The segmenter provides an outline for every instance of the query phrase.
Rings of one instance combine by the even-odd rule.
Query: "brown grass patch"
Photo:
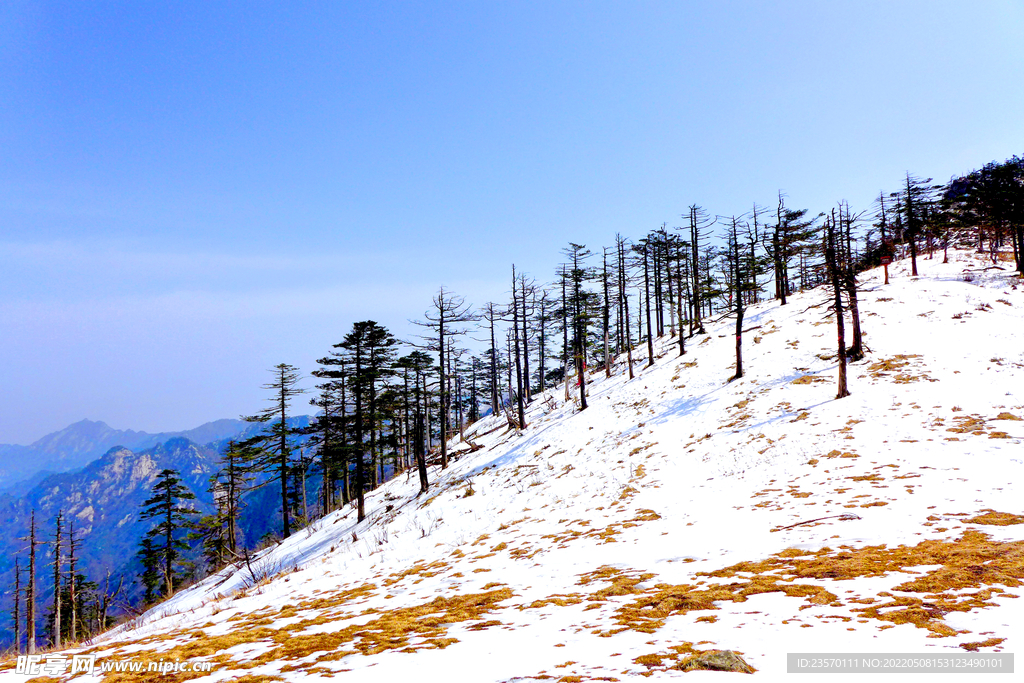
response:
[[[869,365],[867,369],[869,376],[876,378],[887,378],[891,376],[894,382],[899,384],[915,382],[924,379],[930,381],[937,381],[922,372],[918,374],[909,374],[906,370],[916,361],[923,357],[918,354],[898,354],[890,358],[879,360]]]
[[[125,655],[142,662],[145,669],[149,662],[208,658],[216,664],[215,668],[249,669],[263,664],[285,660],[298,660],[322,653],[313,660],[290,665],[290,670],[303,671],[319,662],[337,660],[356,654],[371,655],[390,650],[413,652],[421,649],[444,648],[458,640],[445,635],[448,624],[474,621],[479,630],[496,624],[484,620],[484,615],[495,609],[499,603],[513,596],[508,588],[480,593],[438,598],[423,604],[386,611],[366,610],[362,613],[378,615],[367,622],[328,632],[307,632],[312,627],[333,623],[344,623],[345,615],[329,610],[375,588],[369,583],[351,590],[339,592],[334,600],[320,599],[287,606],[276,613],[278,618],[289,617],[308,610],[314,602],[320,609],[313,615],[283,627],[259,626],[243,621],[231,633],[211,636],[201,629],[158,636],[131,643],[121,643],[113,650],[104,650],[102,656]],[[238,645],[260,643],[272,646],[269,650],[249,660],[239,662],[219,653]],[[158,643],[170,639],[188,641],[170,647],[118,652],[127,646]],[[103,679],[104,683],[124,683],[150,680],[135,674],[111,674]],[[209,674],[186,672],[161,676],[154,673],[159,681],[183,681]],[[267,616],[260,614],[258,621],[264,622]],[[273,678],[251,680],[279,680]]]
[[[437,575],[449,569],[449,565],[441,561],[436,561],[426,564],[420,559],[409,568],[398,573],[393,574],[388,578],[383,581],[384,586],[390,586],[395,584],[410,576],[415,576],[419,578],[413,583],[418,583],[425,578],[429,578]]]
[[[999,645],[1007,639],[1003,638],[989,638],[984,641],[960,643],[960,647],[968,651],[976,652],[981,648],[985,648],[994,647]]]
[[[1024,516],[987,509],[980,514],[964,521],[968,523],[976,524],[989,525],[1004,526],[1020,524],[1024,523]]]
[[[1008,588],[1024,585],[1024,541],[999,542],[980,532],[968,530],[957,540],[928,540],[911,547],[868,546],[859,548],[843,546],[836,550],[827,547],[813,552],[790,549],[758,562],[744,562],[716,571],[696,574],[723,582],[673,585],[660,584],[652,590],[644,591],[633,601],[617,609],[615,619],[619,626],[613,633],[628,629],[650,633],[660,628],[671,615],[720,609],[717,604],[744,602],[751,595],[775,592],[803,599],[809,608],[815,605],[843,605],[836,594],[821,586],[800,582],[807,579],[840,581],[866,577],[877,577],[919,566],[937,566],[914,579],[895,586],[892,591],[879,593],[878,599],[853,597],[866,606],[852,609],[861,616],[894,625],[907,623],[929,630],[931,637],[953,636],[958,632],[943,622],[944,614],[994,606],[993,596],[1006,593],[998,585]]]

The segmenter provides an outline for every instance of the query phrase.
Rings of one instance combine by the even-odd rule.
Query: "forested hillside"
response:
[[[1024,364],[1017,335],[1024,306],[1024,164],[1016,157],[939,185],[910,175],[868,211],[841,203],[817,215],[786,203],[723,217],[691,205],[677,227],[663,226],[633,241],[618,234],[607,248],[568,243],[553,282],[545,284],[511,267],[509,300],[475,306],[442,286],[417,320],[423,335],[402,341],[373,319],[355,323],[321,359],[309,387],[300,369],[282,362],[270,370],[266,407],[249,417],[253,429],[223,445],[208,466],[151,470],[133,505],[151,525],[137,551],[141,568],[123,615],[148,612],[82,647],[106,656],[131,651],[150,657],[210,656],[220,667],[293,677],[371,667],[396,678],[426,666],[447,672],[482,647],[493,659],[487,677],[614,676],[681,666],[703,650],[739,651],[753,668],[771,670],[786,639],[801,638],[810,652],[830,638],[878,639],[895,651],[930,647],[1001,648],[1011,635],[996,625],[1019,623],[1009,593],[1024,577],[1017,523],[1024,521],[1013,485],[1024,405],[1017,391]],[[76,639],[57,618],[34,646]],[[59,577],[67,566],[55,533],[55,558],[33,560]],[[216,574],[182,591],[206,573],[193,571],[197,557]],[[309,401],[318,412],[314,421],[295,421]],[[64,607],[77,617],[84,603],[68,594]]]
[[[729,381],[736,371],[733,320],[710,318],[680,356],[675,336],[656,338],[653,359],[637,348],[632,380],[626,357],[589,375],[587,411],[563,384],[534,396],[521,429],[503,415],[484,418],[449,442],[449,467],[429,466],[430,489],[422,496],[415,473],[398,477],[366,495],[364,520],[348,505],[271,549],[212,577],[79,650],[144,662],[195,657],[214,662],[216,671],[296,680],[343,671],[352,680],[399,680],[429,672],[464,681],[578,677],[584,680],[618,679],[678,667],[707,650],[732,650],[759,673],[783,672],[786,651],[848,651],[1013,650],[1024,569],[1024,514],[1016,484],[1024,435],[1024,358],[1016,335],[1024,316],[1024,288],[1010,271],[967,251],[921,257],[916,278],[905,260],[891,268],[889,286],[880,267],[860,275],[865,358],[848,366],[848,396],[837,400],[836,319],[829,309],[832,288],[823,286],[792,295],[785,307],[773,301],[752,304],[745,314],[745,376]]]

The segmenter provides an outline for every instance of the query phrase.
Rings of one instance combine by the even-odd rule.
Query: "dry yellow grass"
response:
[[[802,375],[790,383],[800,385],[809,385],[815,383],[826,382],[830,381],[827,378],[818,376],[806,375]]]
[[[849,601],[868,605],[852,609],[861,616],[894,625],[907,623],[929,630],[932,637],[952,636],[958,632],[942,621],[945,614],[993,606],[992,597],[1005,593],[1005,588],[1021,586],[1024,579],[1024,541],[997,542],[982,532],[967,530],[958,540],[926,540],[917,545],[892,548],[881,546],[826,548],[813,552],[789,549],[761,561],[740,563],[714,572],[702,572],[697,575],[729,582],[671,585],[659,584],[654,589],[641,592],[636,599],[616,610],[615,619],[619,627],[613,633],[628,629],[650,633],[660,628],[671,615],[719,609],[718,604],[744,601],[751,595],[774,592],[804,599],[808,605],[843,605],[836,594],[821,586],[800,582],[807,579],[840,581],[881,576],[919,566],[936,566],[916,579],[899,584],[892,590],[904,595],[884,592],[873,598],[852,597]],[[605,567],[605,581],[618,576],[636,576],[635,572],[610,573]],[[625,584],[626,592],[636,593],[636,581]]]
[[[1006,526],[1020,524],[1024,523],[1024,516],[1003,512],[997,512],[990,509],[986,509],[980,514],[965,520],[968,523],[986,525]]]

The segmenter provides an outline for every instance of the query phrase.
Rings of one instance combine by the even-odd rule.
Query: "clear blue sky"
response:
[[[373,318],[406,337],[441,283],[477,304],[504,297],[512,261],[540,280],[551,278],[562,247],[572,240],[596,248],[679,219],[694,201],[716,214],[740,213],[784,190],[793,205],[821,211],[843,198],[862,210],[880,190],[895,190],[904,171],[942,179],[1024,151],[1024,3],[1013,2],[619,2],[48,3],[7,0],[0,13],[0,443],[26,443],[82,417],[147,431],[180,429],[261,409],[268,367],[286,361],[306,371],[358,320]]]

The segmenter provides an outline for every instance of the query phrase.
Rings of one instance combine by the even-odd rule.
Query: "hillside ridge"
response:
[[[884,287],[876,270],[861,275],[861,305],[868,357],[850,367],[850,397],[835,400],[835,327],[821,289],[795,294],[785,308],[770,300],[750,307],[744,322],[745,377],[732,382],[732,320],[721,319],[690,340],[681,358],[672,338],[658,339],[656,363],[647,369],[644,348],[637,349],[636,378],[628,380],[620,357],[610,378],[594,373],[585,412],[556,387],[531,403],[525,430],[511,432],[497,415],[474,424],[465,434],[479,449],[453,439],[454,462],[444,472],[431,468],[431,491],[420,497],[416,480],[403,475],[367,495],[368,518],[357,525],[351,508],[335,512],[241,566],[226,569],[76,651],[147,661],[198,658],[215,663],[212,681],[240,673],[294,681],[346,672],[347,680],[393,680],[435,672],[453,680],[621,680],[676,669],[698,652],[718,649],[735,651],[764,678],[783,675],[786,652],[1014,651],[1024,570],[1024,512],[1018,487],[1024,437],[1024,358],[1018,338],[1024,311],[1024,289],[1004,271],[989,270],[971,253],[951,251],[951,263],[921,258],[921,277],[910,278],[903,262],[892,265],[892,284]]]

